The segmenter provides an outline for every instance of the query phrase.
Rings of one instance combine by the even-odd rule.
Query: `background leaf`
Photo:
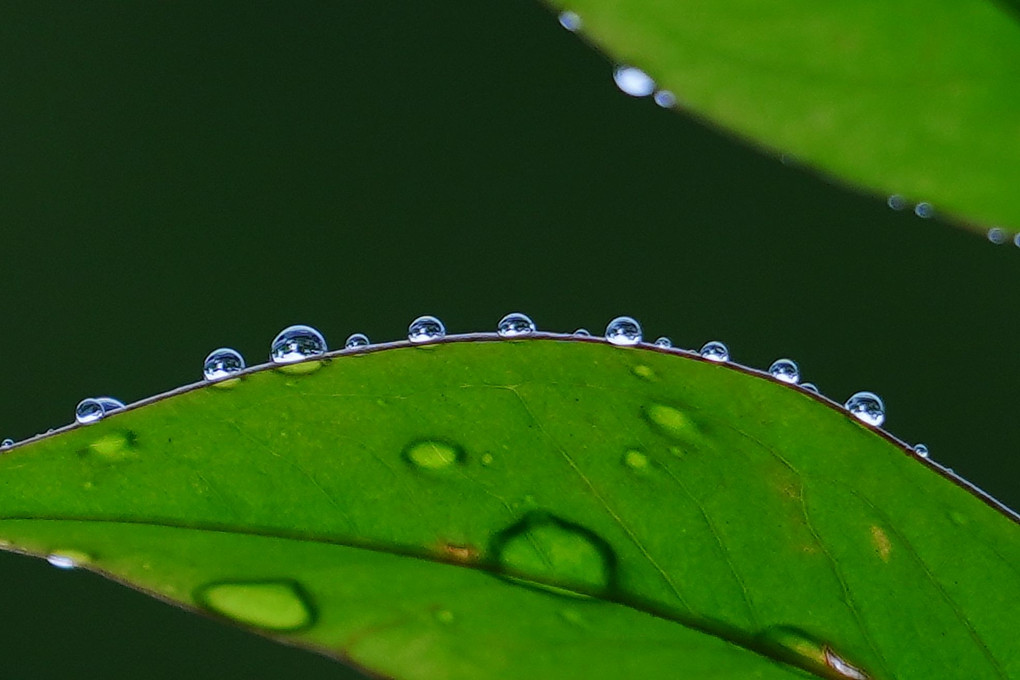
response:
[[[336,358],[310,374],[261,370],[233,383],[189,391],[13,450],[0,458],[0,536],[36,553],[69,556],[165,597],[402,678],[675,676],[677,672],[735,677],[802,677],[766,659],[783,658],[826,677],[858,677],[833,671],[832,653],[862,665],[873,678],[1012,677],[1020,544],[1015,518],[996,509],[808,392],[700,359],[586,341],[495,341],[402,348]]]
[[[0,435],[21,439],[71,421],[74,404],[88,395],[111,394],[131,402],[197,379],[203,356],[219,345],[237,346],[252,362],[265,359],[273,333],[294,322],[314,323],[336,348],[354,330],[380,340],[404,337],[408,321],[422,313],[440,314],[452,332],[492,329],[505,312],[522,308],[544,329],[601,331],[610,317],[627,312],[641,319],[650,338],[662,332],[686,348],[723,338],[738,361],[762,368],[779,356],[793,356],[808,379],[839,401],[860,388],[879,391],[889,407],[889,426],[900,438],[928,443],[934,457],[1013,507],[1020,507],[1019,419],[1012,417],[1020,364],[1007,339],[1019,333],[1020,301],[1010,286],[1019,253],[829,184],[644,101],[623,96],[612,84],[610,63],[567,32],[538,3],[332,5],[265,8],[186,1],[132,9],[104,0],[53,13],[37,3],[8,3],[0,30],[9,56],[0,62],[7,103],[0,110],[1,169],[7,189],[0,203],[0,276],[6,380],[0,394]],[[85,572],[54,570],[41,561],[0,553],[4,595],[5,669],[14,677],[89,673],[109,678],[352,677],[338,664],[169,607]]]
[[[914,0],[846,2],[822,5],[804,0],[785,0],[779,3],[648,0],[553,0],[552,4],[579,14],[583,33],[618,61],[639,66],[679,98],[682,107],[741,135],[882,196],[905,195],[900,201],[929,202],[958,221],[983,231],[993,224],[1020,229],[1020,202],[1012,189],[1020,180],[1020,94],[1015,86],[1020,72],[1020,30],[1014,9],[989,0],[934,5]]]

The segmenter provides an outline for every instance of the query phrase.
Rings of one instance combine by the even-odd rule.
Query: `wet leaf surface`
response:
[[[547,337],[513,341],[488,338],[331,355],[313,371],[255,369],[230,382],[189,389],[23,444],[0,455],[0,535],[6,547],[93,569],[172,602],[397,678],[649,677],[654,678],[1008,678],[1020,674],[1015,647],[1020,539],[1015,516],[824,399],[771,377],[667,350]]]

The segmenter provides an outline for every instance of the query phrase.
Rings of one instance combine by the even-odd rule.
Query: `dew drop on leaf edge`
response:
[[[724,343],[717,341],[712,341],[705,344],[699,352],[702,357],[709,360],[717,362],[725,362],[729,360],[729,351],[727,347]]]
[[[794,384],[798,383],[800,378],[799,369],[796,363],[789,359],[779,359],[772,363],[768,369],[768,373],[778,380],[790,384]]]
[[[324,354],[327,349],[326,341],[321,333],[312,327],[305,325],[292,325],[281,331],[274,339],[271,345],[270,358],[274,364],[286,364],[293,363]]]
[[[90,424],[99,421],[111,412],[124,408],[124,404],[118,400],[110,397],[85,398],[75,407],[75,418],[77,423],[82,424]]]
[[[874,393],[865,391],[861,391],[854,394],[846,401],[845,406],[848,412],[861,421],[873,426],[881,426],[885,420],[885,407],[883,401]]]
[[[653,94],[656,88],[654,80],[646,73],[642,70],[633,66],[621,65],[614,69],[613,76],[614,81],[619,89],[626,94],[635,97],[644,97]]]
[[[499,336],[507,338],[517,337],[531,334],[537,331],[536,326],[530,317],[520,312],[514,312],[506,315],[499,320],[497,327],[497,332]]]
[[[354,333],[349,336],[345,342],[345,349],[351,349],[370,346],[370,339],[364,334],[360,333]]]
[[[613,319],[607,326],[605,333],[606,340],[615,345],[624,346],[630,346],[639,344],[642,339],[642,331],[639,323],[631,317],[625,316],[621,316]]]
[[[436,341],[442,339],[446,334],[446,329],[444,325],[436,316],[424,315],[417,318],[409,325],[408,332],[408,341],[418,344]]]
[[[240,353],[231,348],[221,347],[210,353],[203,362],[203,376],[206,381],[213,381],[225,379],[245,369],[245,361]]]
[[[571,32],[575,32],[581,28],[582,22],[581,17],[575,12],[567,10],[562,12],[558,15],[558,21],[562,27]]]

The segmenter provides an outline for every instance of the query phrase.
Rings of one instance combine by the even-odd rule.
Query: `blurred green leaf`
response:
[[[1020,623],[1020,535],[1013,515],[818,396],[756,373],[672,351],[548,337],[515,341],[473,336],[471,341],[342,353],[315,364],[251,371],[231,383],[194,386],[21,445],[0,456],[0,536],[7,548],[76,563],[171,601],[396,678],[840,678],[1006,678],[1020,675],[1015,636]]]
[[[552,0],[551,5],[578,14],[582,33],[619,62],[638,66],[677,97],[680,107],[753,141],[862,189],[888,196],[901,194],[905,203],[930,202],[940,214],[981,231],[994,224],[1020,231],[1020,118],[1020,27],[1009,9],[988,0],[934,3],[912,0],[821,3],[797,0],[762,3],[751,0]]]

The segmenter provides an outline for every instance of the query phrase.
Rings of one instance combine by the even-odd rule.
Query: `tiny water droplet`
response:
[[[933,217],[935,213],[933,205],[928,202],[920,202],[915,206],[914,211],[915,215],[921,218],[926,219]]]
[[[434,616],[438,622],[443,624],[448,625],[454,622],[455,618],[454,614],[448,610],[443,609],[435,612]]]
[[[212,381],[225,379],[245,369],[245,362],[240,353],[230,348],[218,348],[209,354],[203,362],[203,375],[205,380]]]
[[[672,341],[667,336],[663,336],[658,338],[654,341],[654,345],[663,348],[672,348]]]
[[[88,424],[99,421],[109,413],[124,407],[124,403],[110,397],[98,397],[96,398],[87,398],[83,400],[76,406],[75,413],[76,422],[80,424]]]
[[[611,344],[622,346],[638,345],[642,339],[642,333],[640,325],[635,319],[625,316],[620,316],[612,320],[608,325],[605,332],[605,337]]]
[[[653,369],[646,365],[640,364],[632,367],[631,372],[636,376],[644,380],[652,381],[656,379],[656,375]]]
[[[289,632],[300,630],[314,624],[315,616],[310,597],[297,582],[289,580],[273,580],[269,581],[233,581],[214,583],[203,587],[195,593],[195,600],[206,609],[244,624],[272,631]]]
[[[796,363],[789,359],[779,359],[772,363],[768,370],[769,374],[778,380],[791,384],[797,384],[800,378],[799,369]]]
[[[577,328],[573,333],[574,336],[583,337],[591,337],[591,333],[587,329],[583,328]]]
[[[1007,233],[1001,227],[993,227],[987,231],[987,239],[994,244],[999,245],[1005,243],[1008,239]]]
[[[914,452],[919,456],[927,459],[929,456],[929,450],[927,446],[922,443],[917,443],[913,448]]]
[[[655,90],[655,83],[653,79],[640,69],[630,66],[619,66],[614,70],[613,77],[614,81],[619,89],[623,92],[631,96],[638,97],[644,97],[652,94]]]
[[[369,338],[365,334],[359,333],[354,333],[348,337],[345,343],[345,349],[350,349],[369,346],[370,344]]]
[[[15,443],[14,439],[9,438],[5,438],[0,444],[0,448],[8,448],[12,447]]]
[[[899,211],[905,209],[907,206],[907,201],[902,195],[896,194],[888,196],[887,203],[888,207],[894,210]]]
[[[683,412],[673,407],[657,403],[653,403],[643,407],[643,413],[654,429],[671,438],[683,440],[688,439],[697,434],[697,428]]]
[[[437,317],[426,315],[417,318],[409,325],[408,334],[409,341],[417,344],[431,342],[442,339],[446,334],[446,330],[444,325]]]
[[[1016,247],[1020,247],[1020,232],[1018,232],[1014,235],[1013,239],[1013,243]]]
[[[480,461],[481,465],[487,467],[491,465],[494,460],[492,454],[486,453],[481,456]]]
[[[729,351],[726,345],[718,341],[712,341],[705,344],[700,351],[700,355],[704,358],[712,361],[721,362],[725,362],[729,360]]]
[[[818,394],[819,392],[818,388],[812,383],[804,383],[800,385],[802,389]]]
[[[649,466],[649,460],[647,456],[640,451],[632,449],[625,452],[622,460],[625,465],[633,471],[638,472],[643,472],[647,470]]]
[[[521,520],[503,531],[494,540],[492,551],[500,565],[510,572],[529,575],[528,580],[512,574],[506,576],[507,580],[568,597],[588,598],[587,592],[600,592],[612,587],[615,580],[615,555],[606,541],[584,527],[540,511],[531,511]]]
[[[866,391],[856,393],[849,398],[845,404],[845,408],[853,415],[861,421],[874,426],[881,426],[885,420],[885,410],[884,403],[876,394]]]
[[[662,89],[655,92],[653,98],[656,104],[663,108],[673,108],[677,103],[677,98],[671,91]]]
[[[308,358],[324,354],[327,348],[326,342],[322,334],[314,328],[304,325],[293,325],[286,328],[277,335],[272,342],[270,357],[271,361],[276,364],[287,364],[301,361]]]
[[[516,312],[505,315],[498,323],[497,330],[498,335],[502,337],[515,337],[532,334],[536,331],[536,326],[529,316],[522,313]]]
[[[446,442],[434,440],[423,440],[412,443],[404,451],[405,460],[416,467],[428,470],[440,470],[448,468],[459,461],[463,460],[463,452],[458,448]]]
[[[47,562],[52,566],[61,569],[68,570],[76,568],[78,566],[74,559],[68,555],[58,554],[51,554],[46,557]]]
[[[582,24],[581,17],[576,13],[572,11],[563,11],[558,16],[558,21],[562,27],[569,31],[574,32],[580,29]]]

